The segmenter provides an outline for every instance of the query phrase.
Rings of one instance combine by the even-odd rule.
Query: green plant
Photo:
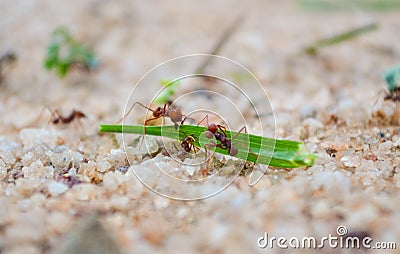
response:
[[[393,94],[395,89],[400,82],[400,66],[396,66],[391,68],[384,74],[384,78],[387,83],[388,91],[391,95]]]
[[[378,24],[376,23],[372,23],[370,24],[364,25],[360,27],[349,30],[331,37],[319,40],[313,44],[305,48],[304,51],[309,54],[316,54],[317,52],[320,48],[329,46],[337,44],[354,38],[365,33],[369,32],[378,28]]]
[[[61,77],[65,77],[69,70],[73,67],[78,67],[82,68],[86,70],[90,70],[98,66],[98,62],[93,51],[82,44],[74,40],[74,39],[68,30],[64,27],[58,27],[52,32],[51,37],[51,41],[47,49],[47,52],[44,63],[44,67],[48,70],[55,69],[56,73]]]
[[[308,152],[304,144],[300,142],[287,140],[279,140],[243,133],[239,133],[231,143],[239,150],[235,157],[248,161],[282,168],[294,168],[304,166],[312,166],[317,155]],[[109,125],[100,125],[99,132],[129,133],[134,134],[142,134],[167,137],[172,139],[181,140],[189,135],[193,135],[193,145],[200,147],[209,141],[207,138],[205,142],[202,134],[208,129],[202,126],[184,125],[180,125],[177,131],[174,126],[145,126]],[[228,149],[215,148],[215,152],[227,155],[229,155]],[[228,137],[236,136],[237,132],[226,131]]]
[[[168,102],[175,93],[176,89],[179,87],[180,83],[180,81],[178,80],[172,81],[164,80],[160,80],[160,84],[164,86],[165,88],[161,92],[156,98],[154,102],[160,104],[164,104]]]

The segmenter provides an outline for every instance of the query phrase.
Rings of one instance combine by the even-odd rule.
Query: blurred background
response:
[[[72,108],[81,109],[94,119],[105,121],[114,121],[120,118],[129,93],[136,82],[150,69],[167,60],[189,54],[210,53],[222,35],[238,16],[243,17],[229,39],[225,41],[218,53],[242,64],[254,73],[268,92],[275,110],[292,110],[304,107],[323,109],[338,103],[338,99],[351,98],[361,101],[373,100],[377,90],[382,88],[381,76],[386,67],[394,64],[400,52],[396,44],[396,17],[399,4],[395,1],[327,1],[300,0],[296,1],[260,1],[244,3],[234,1],[204,2],[186,1],[177,5],[170,2],[109,1],[98,0],[94,1],[60,3],[51,1],[35,1],[11,3],[7,1],[0,1],[0,55],[13,51],[18,59],[10,66],[3,66],[4,80],[1,86],[1,102],[2,126],[13,126],[20,128],[34,120],[44,105],[60,109],[67,114]],[[73,69],[63,78],[58,77],[55,72],[46,70],[43,66],[47,50],[51,42],[51,34],[58,26],[67,28],[73,38],[94,51],[98,64],[95,70],[88,72]],[[377,23],[379,28],[350,40],[319,50],[317,55],[304,54],[304,48],[319,40],[371,23]],[[141,93],[139,97],[150,97],[150,94]],[[159,87],[158,83],[146,85]]]

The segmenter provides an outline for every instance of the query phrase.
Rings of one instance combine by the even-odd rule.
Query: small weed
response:
[[[98,66],[98,62],[93,51],[75,40],[67,29],[63,27],[60,27],[55,29],[52,33],[51,37],[51,41],[47,49],[47,54],[44,63],[44,67],[48,70],[56,69],[55,70],[59,77],[65,77],[71,68],[75,67],[89,71],[93,69]]]

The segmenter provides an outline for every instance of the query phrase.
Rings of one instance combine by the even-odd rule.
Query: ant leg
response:
[[[213,144],[206,144],[204,145],[205,153],[205,160],[207,163],[206,162],[206,167],[205,169],[201,169],[200,172],[203,177],[207,177],[208,174],[210,169],[211,163],[211,155],[209,159],[208,157],[209,151],[206,147],[213,146]]]
[[[145,138],[146,132],[146,130],[147,122],[158,119],[159,118],[161,117],[155,117],[153,118],[147,119],[144,123],[143,129],[144,128],[142,141],[141,142],[139,148],[140,149],[143,144]]]
[[[32,127],[36,125],[38,123],[45,111],[46,110],[48,110],[52,117],[53,115],[53,113],[48,106],[44,106],[41,110],[37,117],[26,126],[25,125],[25,129],[27,127]],[[51,120],[49,120],[45,127],[48,125]]]
[[[225,137],[227,137],[226,130],[227,132],[227,128],[225,126],[221,125],[218,124],[217,126],[220,131],[222,132]]]
[[[85,129],[83,127],[81,122],[79,118],[77,118],[77,121],[80,127],[81,128],[84,135],[84,138],[87,139],[88,137],[86,134]]]
[[[247,134],[247,130],[246,126],[242,127],[231,139],[231,141],[234,139],[243,131]]]
[[[48,108],[47,108],[50,113],[52,118],[47,122],[46,126],[48,126],[51,121],[53,124],[57,124],[61,122],[62,122],[62,116],[59,110],[57,109],[56,109],[52,111]]]
[[[208,118],[208,114],[206,114],[204,118],[200,121],[197,123],[197,126],[201,125],[199,124],[201,123],[205,120],[207,120],[206,123],[207,121],[207,126],[209,126]]]
[[[139,102],[135,102],[130,108],[127,112],[117,123],[117,124],[123,121],[129,114],[132,110],[136,104],[137,104],[150,111],[154,113],[155,111],[149,107],[148,107],[143,104]]]
[[[187,118],[188,119],[189,119],[193,121],[196,119],[188,117],[185,115],[181,115],[184,117],[182,121],[181,120],[181,125],[183,125]]]

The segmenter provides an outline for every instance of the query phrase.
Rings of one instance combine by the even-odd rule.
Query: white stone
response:
[[[7,177],[7,170],[6,165],[2,159],[0,159],[0,181],[1,181]]]
[[[22,142],[24,146],[29,146],[40,145],[44,144],[50,147],[55,147],[57,142],[57,136],[53,133],[51,133],[45,129],[31,128],[25,128],[20,131],[19,135]]]
[[[65,184],[57,182],[52,182],[47,185],[48,191],[49,192],[51,196],[55,197],[58,196],[63,193],[67,190],[68,190],[68,186],[65,185]]]

